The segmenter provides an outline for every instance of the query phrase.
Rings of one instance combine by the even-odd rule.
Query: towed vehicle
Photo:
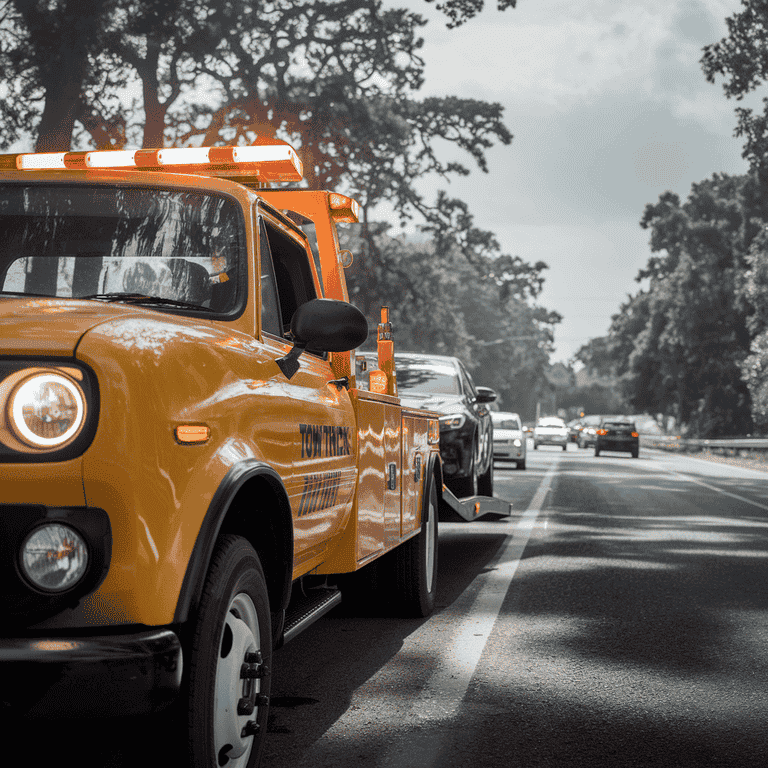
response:
[[[489,388],[476,385],[463,363],[457,357],[415,353],[396,352],[398,393],[403,403],[439,413],[440,449],[446,486],[458,497],[480,496],[493,496],[493,424],[488,404],[496,400],[497,393]]]

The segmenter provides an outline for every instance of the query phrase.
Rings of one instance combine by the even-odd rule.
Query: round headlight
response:
[[[37,588],[48,591],[64,591],[75,585],[86,573],[88,561],[88,551],[85,541],[72,527],[58,523],[49,523],[36,529],[29,534],[22,545],[21,552],[21,568],[28,581]]]
[[[54,448],[62,446],[75,438],[82,428],[85,418],[85,399],[79,386],[72,380],[62,374],[45,372],[32,375],[17,386],[9,399],[8,410],[9,420],[17,437],[27,444],[37,448]]]

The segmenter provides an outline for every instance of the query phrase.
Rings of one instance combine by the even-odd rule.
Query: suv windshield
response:
[[[443,366],[439,365],[429,366],[421,364],[411,364],[406,360],[396,357],[397,371],[397,381],[398,389],[411,393],[460,395],[461,391],[457,371],[450,365]]]
[[[0,290],[4,293],[71,298],[96,296],[119,301],[122,294],[132,294],[134,299],[149,296],[182,306],[190,304],[225,313],[234,308],[239,274],[244,263],[244,224],[234,201],[218,195],[197,192],[129,187],[46,185],[37,184],[0,186]]]

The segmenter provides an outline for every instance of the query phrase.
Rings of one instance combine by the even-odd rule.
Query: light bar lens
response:
[[[36,153],[32,154],[23,154],[18,156],[16,161],[18,169],[22,170],[33,169],[66,169],[65,160],[66,153]]]
[[[85,163],[86,167],[98,168],[109,167],[135,167],[135,160],[136,150],[108,150],[100,151],[88,152],[85,157]]]
[[[303,174],[303,166],[296,152],[289,144],[275,140],[275,144],[263,144],[245,147],[198,147],[128,150],[104,150],[84,152],[18,154],[15,159],[16,168],[20,170],[58,170],[92,168],[165,168],[169,170],[174,166],[198,168],[208,166],[241,166],[224,170],[228,172],[248,171],[267,180],[300,181]]]

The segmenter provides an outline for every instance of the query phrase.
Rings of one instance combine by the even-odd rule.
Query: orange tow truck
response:
[[[369,321],[349,302],[343,270],[351,255],[339,249],[336,223],[357,221],[357,202],[333,192],[274,188],[273,182],[301,181],[301,163],[292,147],[275,139],[244,146],[0,155],[0,589],[5,616],[0,631],[0,666],[6,682],[0,695],[2,711],[27,717],[168,711],[194,766],[257,766],[266,730],[273,651],[364,584],[376,582],[399,613],[426,617],[434,607],[437,573],[437,523],[441,508],[471,519],[490,511],[509,514],[509,504],[487,499],[457,500],[443,487],[437,414],[403,407],[397,395],[391,332],[385,312],[378,326],[378,360],[365,389],[356,385],[355,351],[367,338]]]

